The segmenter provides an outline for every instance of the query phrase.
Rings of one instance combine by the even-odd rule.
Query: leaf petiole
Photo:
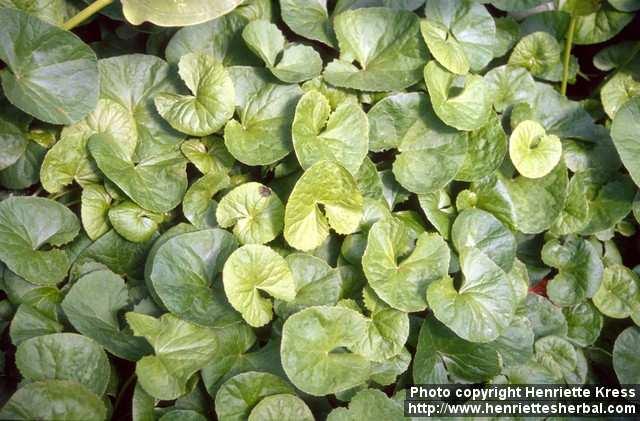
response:
[[[115,0],[97,0],[91,4],[71,18],[62,25],[63,29],[70,30],[74,28],[92,16],[97,13],[102,9],[111,4]]]

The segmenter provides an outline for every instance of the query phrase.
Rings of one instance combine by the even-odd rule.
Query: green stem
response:
[[[70,19],[64,23],[62,27],[66,30],[70,30],[74,28],[102,9],[111,4],[115,0],[96,0],[86,8],[82,10]]]
[[[572,15],[571,18],[567,35],[564,53],[563,62],[563,75],[561,89],[561,94],[566,96],[568,80],[569,78],[571,52],[577,19],[576,17]]]

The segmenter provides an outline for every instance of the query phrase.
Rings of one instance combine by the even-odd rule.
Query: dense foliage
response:
[[[405,386],[414,383],[640,383],[640,272],[636,231],[640,217],[640,0],[181,0],[0,0],[0,267],[2,350],[1,419],[250,420],[328,420],[402,419]]]

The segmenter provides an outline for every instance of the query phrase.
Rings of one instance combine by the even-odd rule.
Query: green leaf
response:
[[[96,109],[81,121],[62,130],[59,141],[47,152],[40,170],[41,181],[44,188],[51,193],[56,193],[62,191],[64,187],[75,181],[84,187],[89,184],[99,182],[101,179],[95,163],[91,158],[87,146],[88,139],[95,134],[104,133],[127,142],[135,140],[137,136],[136,122],[133,117],[125,107],[114,101],[102,99],[98,103]]]
[[[588,170],[579,173],[573,176],[583,178],[579,181],[585,186],[586,196],[589,202],[589,206],[590,220],[586,227],[583,227],[581,234],[594,234],[598,232],[612,228],[626,216],[631,210],[632,204],[636,189],[633,182],[629,176],[618,174],[613,174],[609,171],[592,171]]]
[[[133,25],[139,25],[147,21],[159,26],[185,26],[198,24],[211,20],[228,13],[237,7],[243,1],[239,0],[222,0],[214,3],[204,2],[197,0],[188,0],[178,3],[168,0],[122,0],[124,17]]]
[[[299,44],[291,44],[285,47],[285,39],[278,27],[266,20],[255,20],[246,25],[242,33],[243,38],[248,47],[264,61],[267,67],[278,79],[288,83],[297,83],[319,76],[322,70],[322,60],[320,56],[312,47]]]
[[[640,116],[640,96],[629,100],[624,104],[616,114],[611,127],[611,136],[622,161],[636,184],[640,186],[640,165],[638,165],[638,159],[640,159],[640,143],[637,138],[637,131],[640,124],[639,120]]]
[[[563,313],[567,321],[568,328],[567,339],[580,346],[585,347],[593,344],[599,337],[603,324],[603,316],[591,302],[586,301],[572,307],[564,307]]]
[[[428,220],[436,229],[445,240],[449,240],[450,236],[451,227],[457,215],[455,207],[452,203],[450,197],[445,190],[440,190],[438,191],[418,196],[419,205],[425,214]]]
[[[323,161],[314,165],[306,171],[297,182],[290,196],[285,209],[285,216],[284,235],[287,242],[293,247],[303,251],[315,249],[327,238],[331,227],[339,234],[350,234],[357,230],[363,214],[363,199],[351,174],[340,165],[329,161]],[[322,205],[324,209],[324,215],[317,205]]]
[[[458,215],[453,224],[451,235],[453,244],[461,255],[469,248],[477,249],[485,255],[506,272],[510,272],[513,266],[516,253],[516,240],[513,234],[497,219],[492,214],[479,209],[465,209]]]
[[[462,75],[466,74],[469,70],[478,71],[484,68],[493,58],[493,47],[496,35],[496,25],[492,17],[483,5],[468,0],[428,0],[425,9],[425,15],[427,19],[421,22],[421,32],[430,51],[438,62],[450,72]]]
[[[25,189],[37,183],[39,179],[39,170],[47,150],[33,141],[28,141],[26,148],[25,153],[12,165],[0,172],[0,184],[6,188],[16,190]]]
[[[321,93],[313,90],[306,93],[297,104],[292,129],[293,143],[297,157],[303,169],[307,169],[317,162],[324,160],[334,161],[339,163],[350,172],[355,175],[359,169],[368,151],[369,127],[367,117],[359,105],[348,102],[342,103],[332,112],[329,100]]]
[[[479,129],[487,123],[490,117],[492,100],[488,86],[482,77],[476,75],[458,76],[447,71],[434,61],[430,61],[424,68],[424,78],[436,115],[446,124],[459,130],[468,131]]]
[[[66,277],[70,264],[69,259],[65,252],[56,248],[73,240],[79,232],[80,225],[76,216],[66,207],[54,201],[42,198],[28,197],[14,197],[0,202],[0,260],[6,264],[8,268],[28,281],[38,285],[54,285],[59,283]],[[46,244],[53,248],[41,250]]]
[[[528,120],[520,123],[511,134],[509,144],[509,153],[513,164],[520,174],[528,178],[540,178],[550,173],[560,160],[562,153],[562,145],[559,138],[554,135],[547,135],[544,128],[538,122]]]
[[[134,120],[137,135],[120,138],[114,134],[128,152],[133,153],[128,149],[135,149],[135,161],[140,162],[153,160],[166,153],[172,152],[177,149],[184,136],[174,130],[156,111],[153,100],[155,96],[161,93],[177,93],[178,79],[177,74],[168,64],[158,57],[149,55],[131,54],[100,60],[99,65],[101,77],[101,99],[107,99],[115,102],[126,109]]]
[[[367,244],[362,260],[363,269],[369,283],[378,296],[393,308],[408,312],[422,311],[427,307],[426,290],[431,283],[446,275],[449,265],[450,254],[447,244],[438,234],[422,233],[415,240],[411,232],[405,224],[394,218],[388,218],[377,222],[373,225],[368,235]]]
[[[318,306],[305,309],[289,317],[283,325],[282,336],[281,355],[283,367],[290,381],[299,389],[314,396],[319,396],[343,391],[364,383],[369,376],[370,364],[365,357],[353,352],[354,347],[366,330],[367,319],[359,313],[345,307],[336,307]]]
[[[536,357],[536,361],[543,367],[550,372],[559,374],[564,378],[567,383],[572,384],[583,383],[579,381],[580,361],[582,359],[578,351],[566,340],[562,338],[554,336],[548,336],[538,340],[534,345]],[[575,378],[578,373],[578,379]]]
[[[158,421],[206,421],[207,419],[205,416],[198,412],[191,410],[179,409],[181,410],[172,410],[165,413],[160,417]]]
[[[334,19],[336,36],[340,47],[340,58],[329,63],[325,69],[323,76],[329,83],[336,86],[369,91],[391,91],[404,89],[420,81],[421,71],[427,59],[428,54],[419,33],[419,22],[417,16],[411,12],[394,10],[383,8],[364,8],[343,12]]]
[[[403,350],[409,334],[409,319],[408,314],[390,307],[383,301],[369,288],[363,289],[363,299],[367,309],[370,314],[366,333],[354,347],[354,352],[365,356],[373,362],[383,363],[388,360],[400,354]]]
[[[303,93],[297,85],[284,85],[273,83],[270,77],[256,69],[248,68],[241,68],[231,73],[236,91],[236,106],[238,110],[239,121],[234,119],[228,122],[224,132],[225,144],[230,153],[238,160],[248,165],[266,165],[274,163],[283,158],[291,151],[291,127],[295,106]]]
[[[433,317],[427,317],[421,327],[418,339],[416,354],[414,359],[413,374],[414,382],[424,384],[439,384],[448,383],[452,380],[460,379],[466,382],[482,382],[492,378],[500,372],[500,357],[493,345],[468,342],[462,339]]]
[[[205,175],[193,183],[189,188],[185,194],[182,206],[183,213],[186,219],[199,229],[215,228],[219,225],[216,218],[216,214],[218,203],[211,198],[221,190],[230,186],[230,179],[224,172],[212,172]]]
[[[562,49],[555,37],[548,33],[539,31],[525,36],[518,43],[513,50],[509,58],[508,65],[522,67],[529,71],[533,76],[546,79],[548,75],[554,71],[560,64],[561,55]]]
[[[261,245],[245,245],[232,253],[224,264],[223,279],[225,293],[231,305],[242,314],[243,318],[252,326],[257,327],[267,324],[272,319],[272,302],[261,295],[261,291],[276,298],[286,301],[294,300],[296,293],[294,279],[286,262],[283,258],[269,247]]]
[[[69,420],[107,420],[107,411],[101,399],[81,384],[72,381],[58,380],[49,380],[26,384],[15,392],[0,411],[0,418],[16,420],[52,419]]]
[[[473,342],[490,342],[502,334],[509,325],[515,311],[516,304],[516,297],[510,281],[506,273],[484,253],[476,248],[467,247],[460,251],[460,264],[461,270],[464,275],[464,280],[458,291],[454,286],[452,278],[446,276],[430,285],[427,292],[427,300],[435,316],[463,339]]]
[[[169,311],[182,319],[205,326],[220,327],[239,321],[239,317],[226,302],[218,277],[222,271],[224,263],[237,247],[237,242],[230,233],[219,229],[206,229],[200,231],[180,233],[169,238],[154,249],[147,260],[148,278],[156,294]]]
[[[613,350],[613,366],[618,379],[621,384],[636,384],[640,379],[640,359],[637,351],[640,344],[640,329],[634,326],[626,328],[616,339]]]
[[[234,227],[232,231],[241,244],[262,244],[270,242],[283,230],[284,206],[276,194],[269,188],[259,183],[251,182],[240,185],[229,192],[221,199],[216,211],[216,217],[219,225],[224,228]]]
[[[162,215],[147,211],[134,203],[129,201],[124,201],[110,208],[108,212],[109,220],[115,231],[128,241],[135,242],[145,242],[151,239],[154,234],[158,229],[159,225],[164,219]]]
[[[527,313],[527,317],[530,321],[536,338],[552,335],[561,336],[566,336],[568,331],[567,321],[564,316],[562,310],[546,298],[536,294],[528,294],[525,304]]]
[[[602,7],[597,11],[588,15],[577,17],[576,27],[574,37],[574,43],[579,45],[594,44],[604,42],[612,38],[616,35],[633,20],[634,15],[630,13],[621,12],[615,9],[605,2]]]
[[[564,207],[556,220],[550,230],[553,233],[559,235],[565,235],[578,233],[586,227],[590,219],[590,210],[589,201],[586,195],[587,191],[584,177],[576,176],[572,177],[567,188],[567,197]]]
[[[392,148],[398,149],[400,153],[396,157],[393,168],[394,174],[402,185],[411,191],[424,194],[443,188],[456,176],[463,163],[467,145],[466,135],[447,126],[435,115],[427,96],[421,93],[402,93],[389,96],[378,102],[369,112],[370,129],[369,134],[371,143],[370,148],[376,152]]]
[[[74,381],[81,384],[100,396],[105,393],[110,375],[109,361],[103,349],[94,341],[84,336],[72,333],[59,333],[32,338],[19,344],[16,354],[16,364],[22,376],[30,381],[57,380],[65,380]]]
[[[249,20],[237,13],[231,13],[201,24],[180,28],[171,38],[165,51],[166,58],[169,63],[177,64],[184,55],[191,53],[201,53],[211,56],[218,62],[225,66],[242,65],[255,65],[258,61],[248,49],[241,37],[242,30]]]
[[[1,147],[0,156],[0,172],[16,163],[25,152],[28,142],[27,131],[29,124],[30,118],[20,112],[20,111],[13,107],[5,100],[0,100],[0,104],[4,110],[0,112],[0,143]],[[21,118],[17,120],[16,115],[21,116]]]
[[[515,11],[524,11],[535,7],[541,4],[546,2],[546,0],[493,0],[487,1],[483,0],[482,3],[490,3],[497,8],[504,11],[514,12]]]
[[[139,206],[150,211],[160,213],[170,211],[179,205],[187,188],[186,162],[179,151],[170,152],[147,160],[136,163],[133,149],[126,146],[110,135],[100,134],[91,136],[88,143],[89,150],[101,171]]]
[[[235,93],[232,80],[226,69],[211,56],[203,53],[190,53],[181,57],[179,64],[179,75],[193,95],[182,95],[171,93],[161,93],[154,97],[154,101],[156,108],[160,114],[172,127],[181,132],[194,136],[207,136],[220,130],[233,115],[235,102]]]
[[[150,350],[146,342],[141,338],[134,337],[129,333],[122,329],[118,314],[129,305],[129,298],[127,288],[122,278],[107,270],[100,270],[89,273],[81,278],[72,286],[62,303],[62,308],[66,316],[75,329],[82,334],[94,340],[103,346],[110,352],[119,357],[134,361],[138,360]]]
[[[53,25],[61,26],[64,21],[69,17],[67,7],[64,0],[0,0],[0,7],[14,8],[28,13]]]
[[[94,109],[97,103],[99,88],[97,60],[94,52],[75,35],[43,21],[31,15],[15,9],[3,8],[0,14],[0,35],[5,41],[0,49],[0,59],[9,67],[0,76],[5,95],[15,106],[41,120],[54,124],[71,124],[80,120]]]
[[[562,242],[558,240],[552,240],[546,243],[541,252],[544,263],[558,269],[558,274],[547,284],[547,293],[549,297],[556,305],[565,306],[574,305],[594,296],[600,286],[603,275],[603,264],[595,248],[588,242],[578,237],[571,236]]]
[[[81,215],[82,225],[86,233],[90,239],[95,240],[109,231],[109,225],[108,214],[112,199],[103,186],[96,184],[89,184],[82,189],[81,204]]]
[[[566,167],[561,161],[550,174],[538,179],[531,179],[520,176],[513,179],[506,178],[500,173],[482,180],[473,185],[473,191],[477,197],[477,207],[490,212],[508,226],[528,234],[540,233],[550,228],[557,218],[565,203],[568,180]]]
[[[339,271],[331,267],[323,260],[319,258],[308,254],[300,253],[293,253],[288,255],[285,259],[292,273],[295,284],[296,294],[295,299],[289,302],[278,300],[275,301],[274,309],[277,315],[284,319],[289,316],[305,308],[318,305],[335,305],[338,301],[341,295],[341,291],[342,282]]]
[[[631,316],[634,321],[640,322],[640,280],[635,272],[619,264],[605,267],[602,277],[602,281],[599,288],[593,297],[593,302],[600,312],[608,317],[622,319]]]
[[[507,149],[507,137],[504,131],[497,115],[493,112],[486,125],[477,130],[469,132],[468,136],[466,156],[464,162],[455,177],[456,180],[469,181],[474,181],[493,174],[503,162]]]
[[[296,396],[291,394],[278,394],[265,397],[252,409],[247,421],[277,421],[285,419],[293,419],[301,421],[312,421],[315,419],[311,411],[304,401]]]
[[[288,27],[294,32],[306,38],[321,42],[331,47],[335,47],[337,43],[327,8],[326,0],[280,0],[280,6],[283,20]]]
[[[529,102],[532,98],[536,88],[535,82],[532,76],[525,68],[507,65],[491,69],[484,77],[493,98],[493,106],[497,112],[505,112],[509,107],[522,102]]]
[[[628,12],[632,12],[640,9],[640,1],[636,0],[608,0],[608,3],[618,10]]]
[[[600,94],[603,108],[609,117],[615,121],[615,117],[620,108],[633,98],[640,96],[640,61],[640,57],[636,57],[634,60],[620,68],[606,81],[602,87]],[[622,61],[621,65],[628,60],[627,54],[630,48],[635,46],[625,43],[617,45],[621,47],[622,52],[620,53],[625,55],[619,59]],[[632,106],[627,107],[627,114]]]
[[[387,420],[399,420],[404,419],[404,414],[402,400],[395,398],[390,398],[386,396],[384,392],[376,389],[365,389],[360,391],[350,400],[348,408],[340,407],[333,409],[327,418],[327,421],[350,421],[379,418]]]
[[[282,396],[282,394],[289,394],[294,392],[292,387],[282,379],[272,374],[252,371],[239,374],[226,381],[221,387],[217,393],[215,399],[216,415],[220,421],[237,421],[249,419],[254,408],[266,398],[270,396]]]
[[[204,174],[215,173],[227,173],[235,163],[235,160],[228,151],[225,146],[222,138],[215,136],[211,136],[200,139],[194,139],[188,140],[182,143],[180,148],[182,152],[189,161],[196,166],[197,169]]]
[[[534,333],[530,321],[525,317],[515,316],[508,328],[504,331],[502,335],[490,344],[499,352],[504,367],[508,368],[527,363],[533,356]]]
[[[217,339],[215,330],[199,326],[180,319],[171,314],[165,314],[158,318],[128,311],[126,319],[135,336],[143,336],[154,349],[155,354],[142,357],[136,364],[136,373],[139,382],[146,392],[157,399],[164,400],[170,400],[175,399],[189,391],[189,382],[192,375],[202,368],[215,356],[217,349]]]

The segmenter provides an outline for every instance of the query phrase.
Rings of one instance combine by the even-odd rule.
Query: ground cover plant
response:
[[[405,388],[412,383],[482,383],[640,384],[640,264],[637,229],[640,212],[640,0],[220,0],[97,0],[0,0],[0,316],[2,333],[0,419],[267,420],[328,420],[402,419]]]

